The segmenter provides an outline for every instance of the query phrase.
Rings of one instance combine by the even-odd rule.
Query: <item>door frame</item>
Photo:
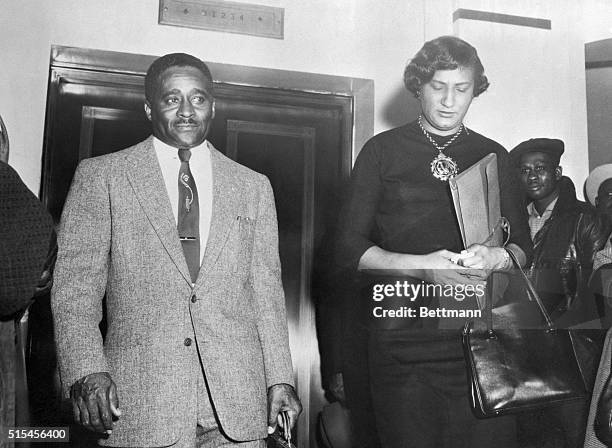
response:
[[[215,85],[224,84],[248,86],[349,97],[352,103],[352,122],[348,133],[351,137],[350,148],[351,159],[348,165],[348,173],[359,151],[368,139],[374,135],[374,81],[369,79],[255,67],[205,61],[211,70]],[[62,69],[73,69],[99,71],[110,73],[135,75],[144,75],[148,67],[159,56],[137,54],[57,45],[51,45],[50,68],[61,74]],[[47,114],[54,108],[56,98],[48,97]],[[54,79],[50,71],[50,84],[58,83],[60,79]],[[45,128],[45,147],[47,147],[47,138],[51,137]]]

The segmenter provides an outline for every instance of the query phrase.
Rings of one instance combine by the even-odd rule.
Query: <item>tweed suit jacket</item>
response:
[[[109,372],[117,386],[121,416],[115,424],[112,435],[101,444],[119,446],[164,446],[174,443],[185,431],[195,430],[197,383],[203,370],[222,429],[232,439],[239,441],[265,438],[267,423],[267,388],[278,383],[293,384],[293,378],[278,250],[277,222],[272,190],[266,177],[238,164],[211,148],[213,180],[213,206],[210,233],[198,278],[193,288],[180,242],[172,210],[152,142],[150,138],[122,151],[82,161],[78,166],[63,212],[58,239],[59,249],[52,300],[61,381],[66,392],[77,379],[95,372]],[[98,327],[103,311],[103,297],[105,293],[108,328],[104,342]]]

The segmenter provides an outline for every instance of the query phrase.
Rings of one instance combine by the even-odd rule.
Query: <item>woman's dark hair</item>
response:
[[[163,72],[169,68],[174,66],[183,67],[192,67],[199,70],[210,82],[212,89],[213,81],[211,73],[207,65],[199,59],[191,55],[183,53],[171,53],[158,58],[149,67],[145,76],[145,97],[148,101],[152,101],[154,95],[157,88],[159,79]]]
[[[473,94],[475,98],[487,89],[489,85],[488,79],[484,74],[484,68],[474,47],[465,41],[454,36],[442,36],[425,43],[406,67],[404,73],[404,83],[407,89],[418,98],[422,86],[430,81],[437,70],[453,70],[460,67],[473,69],[474,75],[474,89]]]

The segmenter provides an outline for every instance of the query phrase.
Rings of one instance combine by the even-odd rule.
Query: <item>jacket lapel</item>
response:
[[[128,179],[141,206],[167,252],[185,279],[191,284],[191,279],[180,241],[173,213],[171,209],[170,202],[154,148],[152,136],[141,143],[141,147],[127,156],[128,162]]]
[[[209,236],[205,251],[203,260],[196,285],[201,284],[206,276],[207,272],[212,268],[228,238],[229,232],[237,219],[236,210],[238,210],[239,200],[239,188],[233,176],[235,173],[231,168],[231,162],[209,144],[211,156],[213,179],[213,201],[211,221]]]

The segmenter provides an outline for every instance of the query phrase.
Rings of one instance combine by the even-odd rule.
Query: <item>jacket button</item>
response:
[[[191,297],[191,302],[194,303],[197,301],[197,297],[196,294],[193,294]]]
[[[192,339],[190,338],[186,338],[184,341],[184,345],[186,346],[190,346],[192,343]]]

